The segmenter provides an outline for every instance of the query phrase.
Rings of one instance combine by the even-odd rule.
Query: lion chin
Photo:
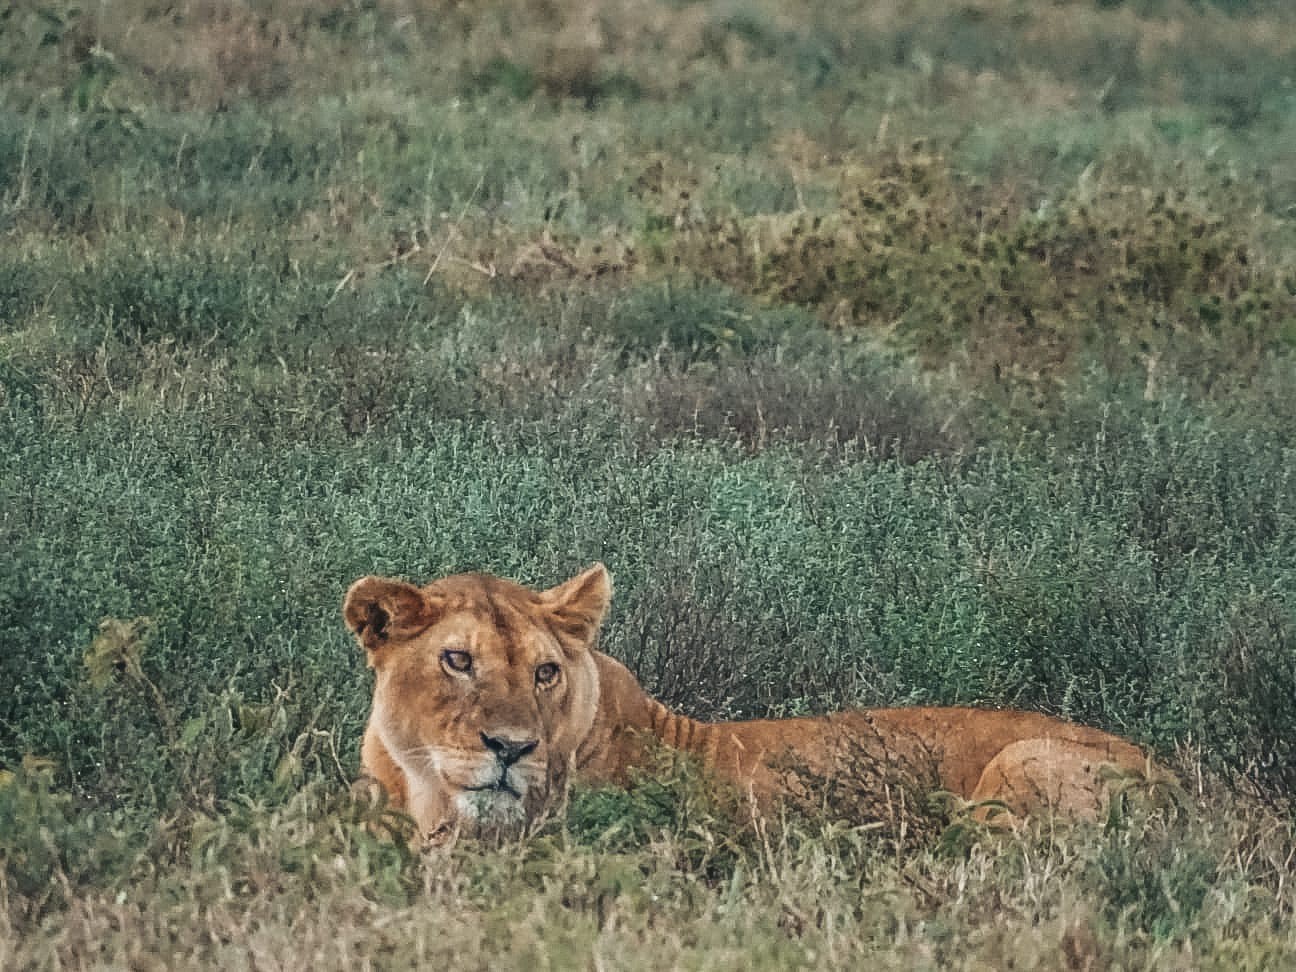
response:
[[[474,783],[447,786],[447,791],[453,794],[451,803],[453,814],[446,824],[466,832],[490,831],[508,833],[522,830],[534,813],[529,809],[534,803],[543,803],[543,798],[537,799],[537,786],[530,780],[530,775],[515,768],[500,769],[497,765],[483,766]]]
[[[513,791],[489,790],[465,790],[455,794],[454,807],[457,817],[475,827],[519,829],[528,821],[525,805],[520,795]]]
[[[571,775],[592,783],[625,783],[630,770],[652,766],[652,750],[663,745],[693,755],[710,771],[749,795],[757,812],[810,796],[816,780],[855,791],[864,806],[898,777],[970,800],[981,820],[1010,825],[1029,813],[1094,819],[1102,812],[1114,780],[1148,777],[1154,768],[1143,750],[1118,736],[1034,712],[953,707],[926,707],[856,710],[809,718],[707,724],[676,714],[648,696],[625,666],[593,648],[613,593],[607,570],[599,563],[559,586],[539,592],[489,574],[455,574],[422,587],[372,575],[356,581],[346,594],[343,614],[375,673],[373,705],[362,745],[362,771],[384,789],[391,805],[411,815],[423,835],[519,833],[548,809]]]

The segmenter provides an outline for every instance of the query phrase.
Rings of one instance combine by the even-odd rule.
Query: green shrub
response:
[[[81,885],[90,883],[111,887],[128,880],[144,844],[139,831],[128,824],[125,815],[100,809],[87,810],[77,806],[71,797],[51,786],[51,772],[41,760],[27,759],[28,768],[0,779],[0,879],[20,911],[20,920],[35,924],[47,913],[65,908]]]
[[[677,842],[690,870],[731,872],[736,863],[752,851],[753,836],[747,821],[742,795],[730,790],[690,761],[668,751],[660,751],[646,767],[634,774],[627,787],[575,787],[564,815],[563,829],[575,842],[625,854],[667,834]]]
[[[0,333],[20,329],[46,296],[48,279],[32,261],[22,259],[0,261]]]
[[[662,349],[678,352],[693,360],[714,359],[725,351],[746,354],[777,346],[787,333],[806,326],[795,312],[759,310],[720,288],[667,284],[637,290],[609,305],[603,330],[610,340],[637,356],[648,357]]]
[[[257,332],[276,307],[275,278],[256,261],[212,252],[177,254],[141,252],[117,254],[80,281],[75,309],[90,331],[100,330],[120,339],[142,343],[169,340],[191,345],[236,343],[243,336]]]
[[[1152,391],[1163,373],[1191,374],[1207,388],[1228,374],[1252,374],[1270,352],[1288,348],[1290,323],[1296,312],[1288,270],[1272,266],[1253,251],[1245,232],[1199,209],[1184,193],[1109,191],[1090,201],[1067,199],[1036,212],[988,211],[956,185],[941,160],[920,154],[848,174],[839,209],[830,213],[706,221],[685,227],[666,248],[670,260],[747,292],[816,309],[837,324],[889,331],[933,365],[961,364],[984,384],[1023,385],[1035,395],[1050,395],[1095,359],[1114,372],[1144,371]]]

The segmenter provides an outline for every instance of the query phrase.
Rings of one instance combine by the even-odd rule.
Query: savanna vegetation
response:
[[[1296,25],[1287,0],[879,0],[865,4],[760,0],[324,0],[17,2],[0,9],[0,960],[4,968],[786,968],[1279,968],[1296,963]],[[1128,735],[1178,771],[1182,789],[1129,795],[1101,825],[988,834],[948,802],[903,806],[863,827],[812,814],[755,824],[686,767],[667,763],[628,792],[580,790],[529,842],[411,853],[399,818],[349,793],[370,685],[338,612],[347,583],[370,571],[421,579],[476,568],[547,586],[599,558],[613,570],[618,592],[602,643],[669,703],[702,718],[795,714],[857,704],[958,703],[1037,708]]]

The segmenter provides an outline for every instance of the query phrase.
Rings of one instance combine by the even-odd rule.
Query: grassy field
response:
[[[879,0],[873,4],[551,0],[18,3],[0,10],[0,967],[11,968],[664,968],[1269,969],[1296,965],[1296,47],[1296,11],[1284,0]],[[1183,792],[1119,807],[1103,825],[989,835],[949,808],[916,808],[887,828],[797,817],[752,826],[681,766],[623,792],[582,791],[529,843],[415,854],[371,832],[403,825],[348,794],[370,691],[362,657],[340,622],[341,593],[370,571],[423,579],[471,568],[550,585],[597,559],[611,567],[618,591],[602,643],[669,703],[700,718],[799,714],[849,705],[951,703],[1037,708],[1128,735],[1180,772]]]

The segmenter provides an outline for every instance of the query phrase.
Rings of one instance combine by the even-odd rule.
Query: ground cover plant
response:
[[[968,3],[433,2],[156,4],[119,0],[96,7],[20,2],[0,10],[0,764],[0,965],[7,967],[395,967],[451,961],[464,967],[841,968],[1273,968],[1296,963],[1296,823],[1296,177],[1296,22],[1280,0],[978,0]],[[549,585],[600,558],[618,587],[603,643],[667,702],[699,717],[783,716],[851,705],[960,703],[1037,708],[1127,735],[1179,770],[1181,791],[1133,794],[1101,825],[993,836],[951,806],[909,806],[860,828],[814,812],[755,825],[687,767],[667,763],[628,791],[581,791],[527,844],[410,853],[401,820],[349,792],[370,686],[338,612],[348,582],[371,571],[421,579],[473,568]]]

